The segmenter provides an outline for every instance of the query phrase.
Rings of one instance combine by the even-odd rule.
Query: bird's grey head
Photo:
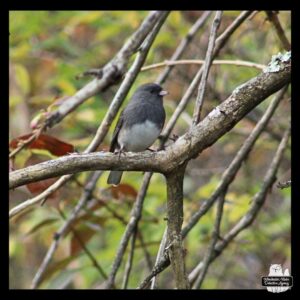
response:
[[[146,83],[148,84],[141,85],[136,92],[141,93],[148,93],[162,97],[168,94],[168,92],[164,90],[163,89],[160,85],[153,83]]]

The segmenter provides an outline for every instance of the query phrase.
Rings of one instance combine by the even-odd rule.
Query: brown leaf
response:
[[[137,194],[137,193],[136,189],[132,186],[128,184],[120,184],[117,186],[112,186],[111,189],[112,194],[114,198],[119,199],[123,198],[122,199],[127,197],[136,198]]]
[[[82,249],[81,243],[83,243],[85,245],[92,237],[96,232],[96,231],[86,226],[84,226],[84,227],[80,229],[76,229],[76,235],[75,237],[74,233],[70,241],[70,256],[74,256],[79,253]],[[79,237],[80,241],[78,239]]]
[[[28,145],[26,147],[30,148],[31,149],[40,149],[47,150],[54,155],[58,156],[62,156],[68,153],[74,152],[74,146],[70,144],[64,142],[58,139],[48,135],[44,134],[40,134],[39,136]],[[17,148],[20,142],[28,140],[33,134],[34,133],[30,133],[19,137],[14,139],[10,142],[10,147],[14,149],[15,148]]]

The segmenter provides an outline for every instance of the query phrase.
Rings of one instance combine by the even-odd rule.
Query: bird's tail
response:
[[[123,171],[111,171],[108,177],[107,182],[109,184],[118,185],[120,182],[122,177]]]

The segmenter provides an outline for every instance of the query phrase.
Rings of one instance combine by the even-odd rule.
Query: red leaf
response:
[[[58,139],[48,135],[44,134],[40,134],[39,136],[28,145],[26,147],[30,148],[31,149],[42,149],[47,150],[54,155],[58,156],[62,156],[68,153],[74,152],[74,146],[70,144],[64,142]],[[19,143],[23,141],[23,142],[29,139],[33,134],[34,133],[29,133],[31,134],[24,135],[14,139],[10,142],[10,147],[14,149],[15,148],[17,148]]]

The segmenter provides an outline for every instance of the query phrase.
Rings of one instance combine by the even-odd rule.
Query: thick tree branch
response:
[[[263,181],[261,190],[254,195],[251,206],[247,213],[236,224],[216,245],[210,259],[209,263],[212,263],[222,252],[235,237],[242,231],[249,227],[255,219],[257,215],[264,203],[266,198],[269,191],[276,179],[276,174],[278,170],[279,166],[285,150],[287,146],[290,134],[290,128],[285,131],[285,132],[265,176]],[[149,283],[152,278],[164,270],[170,263],[169,259],[165,256],[153,269],[151,273],[144,279],[138,288],[141,289],[145,288]],[[195,277],[202,269],[204,264],[201,261],[196,268],[197,269],[189,275],[189,279],[192,283],[195,279]],[[187,233],[183,228],[182,236],[185,237]]]
[[[209,199],[202,204],[197,212],[193,214],[186,225],[182,231],[182,235],[185,239],[191,229],[197,224],[202,216],[207,212],[217,199],[228,187],[234,179],[243,162],[254,145],[260,135],[264,129],[267,125],[270,119],[274,113],[284,94],[287,88],[287,86],[281,90],[274,98],[263,116],[259,121],[249,136],[245,141],[240,149],[230,164],[226,169],[222,175],[221,181],[219,183],[216,189],[213,193]],[[155,276],[163,270],[170,262],[168,257],[162,257],[160,261],[156,263],[156,264],[152,271],[141,284],[138,288],[144,288],[149,282],[153,276]],[[195,277],[203,266],[203,261],[194,269],[197,269],[196,275],[191,277],[195,278],[190,282],[192,282],[196,279]],[[201,267],[198,271],[198,269],[201,265]]]
[[[184,251],[182,243],[181,228],[183,221],[183,183],[184,175],[186,164],[181,166],[172,172],[166,175],[167,187],[167,225],[168,223],[167,232],[167,249],[170,260],[172,267],[177,289],[189,289],[190,287],[186,272],[184,260]]]
[[[96,153],[77,155],[72,155],[45,162],[19,170],[10,173],[10,188],[12,188],[32,182],[61,175],[90,170],[128,170],[151,171],[165,173],[170,172],[205,149],[210,146],[235,125],[241,119],[256,106],[267,97],[281,88],[290,81],[291,63],[290,52],[283,55],[279,55],[273,58],[270,64],[262,73],[235,89],[231,95],[221,104],[214,109],[205,119],[180,138],[172,145],[164,151],[160,151],[156,153],[128,153],[119,159],[116,155],[109,153]]]

